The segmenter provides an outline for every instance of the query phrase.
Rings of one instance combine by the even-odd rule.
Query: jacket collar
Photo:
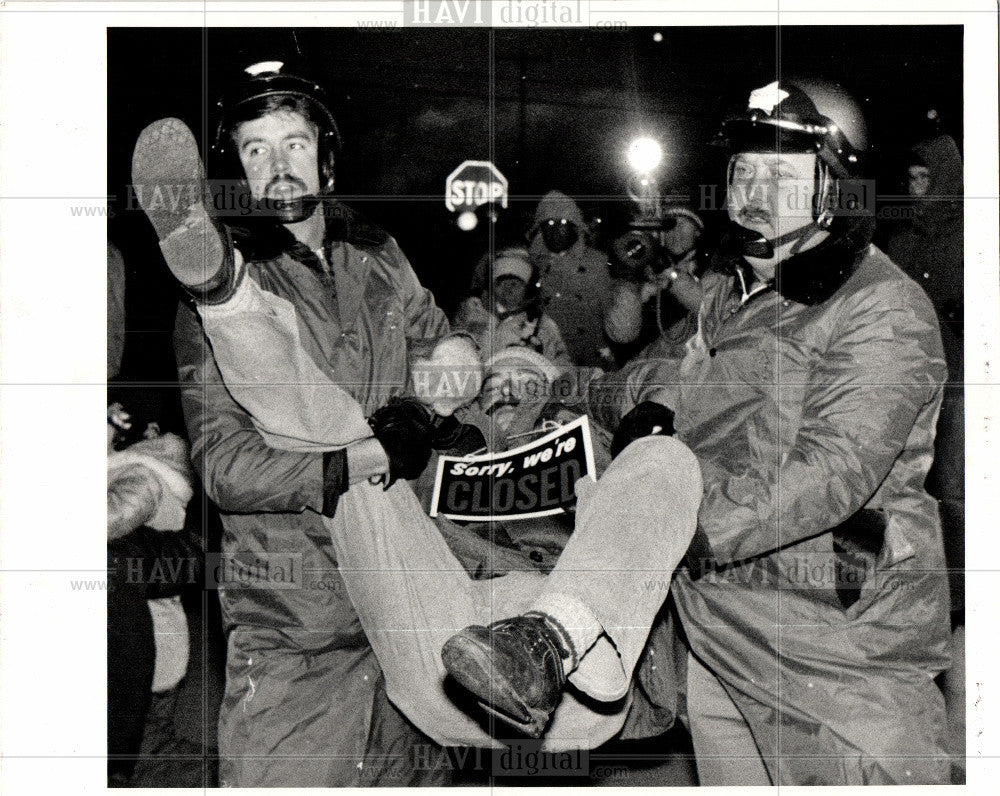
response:
[[[854,273],[870,242],[874,229],[874,218],[867,216],[837,218],[831,228],[831,237],[816,247],[800,253],[778,264],[773,282],[775,290],[785,298],[807,306],[817,305],[829,299]],[[750,269],[737,248],[742,243],[733,236],[726,235],[714,260],[714,267],[725,272],[747,276]]]
[[[250,217],[231,227],[234,243],[248,261],[271,260],[286,252],[310,267],[322,267],[319,258],[296,239],[286,227],[270,219]],[[371,253],[375,253],[385,247],[390,239],[385,231],[369,222],[356,212],[332,197],[323,199],[318,209],[324,216],[326,225],[324,251],[329,263],[332,248],[338,243],[345,242]]]

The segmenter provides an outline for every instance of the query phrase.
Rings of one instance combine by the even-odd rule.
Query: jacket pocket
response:
[[[851,609],[859,600],[866,584],[872,581],[885,544],[886,522],[885,513],[881,510],[863,508],[832,530],[833,541],[835,576],[835,587],[838,599],[845,610]]]
[[[882,597],[892,591],[899,575],[897,570],[916,554],[913,545],[900,529],[892,514],[882,509],[862,509],[863,516],[853,517],[835,530],[834,547],[838,560],[843,562],[843,570],[838,573],[838,594],[848,619],[852,620],[862,615]],[[840,533],[845,524],[850,526]]]

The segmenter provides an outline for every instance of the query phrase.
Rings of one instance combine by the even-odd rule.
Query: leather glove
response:
[[[674,412],[663,405],[650,401],[644,401],[635,407],[622,418],[613,436],[610,451],[612,459],[616,458],[621,451],[636,439],[655,434],[670,436],[674,435]]]
[[[486,440],[479,428],[473,425],[460,422],[453,414],[445,417],[436,417],[433,422],[433,430],[432,448],[437,451],[446,452],[450,455],[467,455],[480,451],[486,447]]]
[[[429,411],[414,398],[392,398],[386,405],[375,411],[369,420],[374,435],[385,450],[389,464],[388,479],[384,489],[388,488],[398,479],[412,480],[418,477],[428,464],[435,434]]]

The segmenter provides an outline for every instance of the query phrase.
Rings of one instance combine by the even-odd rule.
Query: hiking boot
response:
[[[571,657],[569,637],[555,623],[540,615],[528,614],[495,622],[488,626],[469,626],[449,639],[442,648],[442,659],[447,670],[457,682],[474,695],[488,712],[530,737],[540,738],[560,698],[566,678],[563,660]]]
[[[227,236],[217,225],[206,207],[206,176],[194,135],[183,121],[166,117],[144,128],[137,140],[132,157],[132,179],[133,189],[140,205],[156,231],[164,258],[173,275],[195,296],[203,298],[232,281],[233,255]]]

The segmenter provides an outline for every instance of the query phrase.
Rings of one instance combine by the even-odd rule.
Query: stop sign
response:
[[[508,181],[490,161],[467,160],[451,173],[446,180],[445,193],[445,205],[451,211],[473,211],[478,207],[489,202],[499,201],[502,207],[506,208],[508,203]]]

